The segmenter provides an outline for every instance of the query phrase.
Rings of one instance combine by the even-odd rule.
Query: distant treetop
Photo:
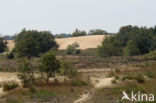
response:
[[[72,33],[73,38],[74,37],[83,36],[87,35],[86,31],[81,31],[77,29]]]

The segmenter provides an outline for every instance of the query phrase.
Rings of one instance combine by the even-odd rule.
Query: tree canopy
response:
[[[15,50],[18,54],[18,55],[22,57],[25,56],[37,56],[41,53],[44,53],[52,48],[57,48],[58,46],[54,40],[55,39],[51,32],[47,31],[39,31],[41,32],[34,30],[30,30],[26,31],[24,28],[19,34],[18,33],[15,39]]]

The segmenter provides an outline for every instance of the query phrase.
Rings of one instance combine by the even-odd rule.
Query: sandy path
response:
[[[92,96],[94,91],[92,90],[89,90],[85,91],[82,95],[81,94],[79,99],[78,97],[78,99],[73,102],[75,103],[79,103],[83,102],[87,100]]]
[[[96,79],[94,76],[92,79],[91,77],[91,82],[92,82],[95,88],[94,89],[94,90],[90,90],[86,92],[85,92],[81,95],[80,96],[77,100],[74,101],[74,103],[84,103],[82,102],[86,101],[91,98],[93,94],[94,94],[95,89],[103,88],[104,87],[108,87],[112,86],[112,80],[115,78],[100,78],[96,77]],[[96,82],[97,81],[99,82]]]
[[[85,90],[84,94],[83,92],[78,99],[73,102],[74,103],[82,103],[86,101],[91,98],[94,93],[95,90],[101,88],[107,87],[111,87],[112,85],[112,81],[114,78],[113,77],[109,78],[106,77],[106,75],[102,75],[102,76],[95,77],[91,77],[91,82],[94,86],[94,89],[90,90],[86,92]],[[86,70],[80,70],[80,71],[85,73],[88,72],[108,72],[111,70],[109,69],[93,69],[89,70],[85,69]]]

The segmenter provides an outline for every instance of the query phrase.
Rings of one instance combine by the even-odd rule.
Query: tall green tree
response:
[[[19,55],[20,56],[37,56],[41,53],[45,53],[46,52],[52,48],[57,48],[58,46],[55,41],[55,39],[51,32],[47,31],[39,31],[41,32],[34,30],[28,30],[28,31],[24,29],[18,34],[17,35],[15,39],[15,50]]]

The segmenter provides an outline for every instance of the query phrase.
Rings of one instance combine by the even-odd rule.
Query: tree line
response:
[[[92,35],[112,35],[112,33],[108,33],[107,31],[100,29],[95,29],[91,30],[87,33],[86,31],[77,29],[72,32],[74,33],[68,34],[64,33],[58,34],[55,35],[56,38],[62,38],[75,37],[81,36]]]
[[[117,56],[126,55],[126,56],[141,55],[146,53],[150,53],[148,52],[156,50],[156,26],[154,27],[146,28],[148,27],[142,27],[127,25],[129,26],[124,26],[120,28],[119,32],[115,35],[114,36],[110,36],[104,39],[101,46],[98,47],[98,54],[103,57]]]

